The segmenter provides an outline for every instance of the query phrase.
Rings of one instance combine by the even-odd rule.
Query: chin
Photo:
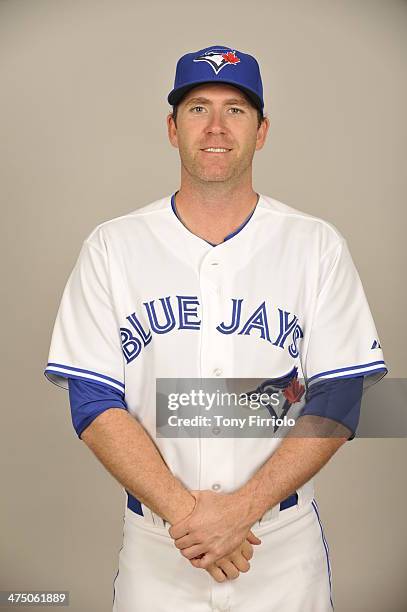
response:
[[[201,180],[209,182],[217,182],[226,181],[232,178],[234,175],[230,168],[226,172],[226,169],[221,169],[217,170],[213,168],[205,171],[201,168],[195,173]]]

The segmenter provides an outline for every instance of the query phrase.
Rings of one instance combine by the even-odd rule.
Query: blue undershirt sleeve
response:
[[[355,438],[357,427],[359,423],[361,402],[363,391],[363,376],[343,378],[332,378],[319,381],[312,384],[308,387],[305,398],[306,403],[300,415],[312,415],[324,417],[338,422],[345,426],[352,432],[352,436],[347,440],[351,440]]]
[[[100,414],[111,407],[127,409],[123,392],[101,383],[90,382],[74,378],[68,378],[69,397],[71,410],[71,415],[73,426],[79,438],[86,427]]]

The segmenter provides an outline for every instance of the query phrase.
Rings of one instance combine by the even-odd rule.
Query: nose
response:
[[[205,130],[208,133],[218,134],[222,134],[226,132],[225,119],[224,113],[221,109],[217,110],[213,108],[209,114],[208,112],[208,118]]]

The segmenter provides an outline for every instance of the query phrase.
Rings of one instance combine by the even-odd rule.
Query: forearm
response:
[[[275,452],[247,483],[233,494],[246,510],[247,522],[251,525],[257,520],[270,508],[279,503],[312,478],[329,460],[348,438],[348,430],[343,429],[343,437],[317,437],[309,435],[310,428],[312,429],[315,417],[307,416],[297,421],[296,430],[292,436],[284,438],[281,444]],[[306,437],[298,437],[302,428]]]
[[[111,408],[98,415],[82,433],[81,438],[104,466],[127,490],[154,512],[172,524],[182,519],[194,509],[195,499],[182,484],[169,470],[153,441],[141,424],[126,411],[118,408]]]

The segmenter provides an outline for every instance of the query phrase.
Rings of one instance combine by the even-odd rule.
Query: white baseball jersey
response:
[[[155,438],[155,378],[274,378],[287,376],[295,367],[307,383],[321,379],[365,375],[365,385],[379,380],[387,371],[379,339],[362,284],[343,236],[332,224],[286,205],[268,196],[260,195],[255,211],[245,226],[229,239],[215,247],[188,230],[173,211],[170,196],[98,225],[84,241],[78,259],[65,287],[53,331],[46,377],[66,389],[69,375],[100,382],[124,391],[128,411],[141,422],[155,441],[172,473],[191,489],[211,489],[230,492],[243,485],[270,456],[282,440],[274,438]],[[312,479],[298,491],[302,503],[313,498]]]

